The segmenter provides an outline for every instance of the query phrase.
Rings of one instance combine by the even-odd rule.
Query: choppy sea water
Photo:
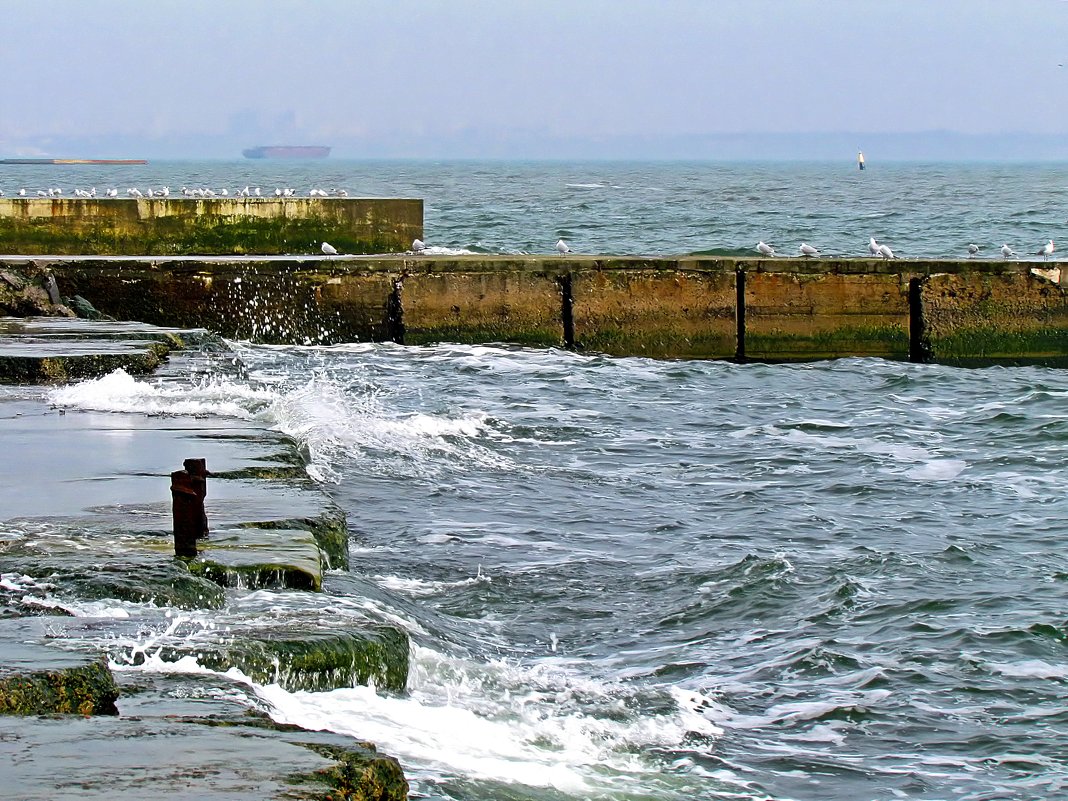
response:
[[[76,189],[157,191],[166,185],[178,197],[182,187],[233,193],[249,185],[267,195],[288,187],[303,197],[312,189],[344,190],[351,196],[419,197],[425,200],[426,240],[431,247],[491,253],[550,253],[561,236],[579,253],[662,255],[690,253],[754,255],[757,241],[772,243],[781,255],[796,256],[803,240],[829,255],[866,256],[869,236],[889,245],[899,257],[967,257],[969,243],[980,245],[980,257],[996,258],[1005,243],[1023,258],[1031,258],[1050,239],[1058,240],[1068,224],[1068,164],[946,164],[879,163],[873,155],[863,173],[850,161],[809,163],[613,162],[543,162],[319,161],[161,162],[138,166],[0,166],[0,189],[7,197],[59,188],[70,198]]]
[[[154,643],[277,616],[310,625],[323,616],[374,615],[408,629],[414,644],[411,679],[402,697],[360,688],[293,694],[235,676],[213,677],[279,720],[368,738],[401,759],[417,797],[455,801],[599,799],[930,799],[1053,798],[1068,794],[1067,563],[1062,545],[1068,384],[1062,371],[1034,368],[971,370],[857,359],[802,365],[666,362],[500,347],[353,345],[316,348],[234,344],[244,370],[192,371],[178,356],[161,376],[136,380],[121,374],[52,391],[45,400],[68,409],[243,417],[284,432],[302,444],[311,476],[348,512],[353,571],[327,575],[323,597],[297,593],[238,593],[223,610],[202,615],[171,610],[125,651],[147,653]],[[352,195],[419,196],[426,201],[426,240],[434,247],[501,253],[550,252],[562,236],[580,253],[750,253],[759,238],[792,255],[801,239],[832,253],[861,255],[873,235],[904,256],[962,256],[971,241],[990,254],[1004,242],[1026,255],[1059,233],[1068,199],[1068,165],[1048,165],[832,165],[367,163],[175,163],[126,168],[13,167],[0,174],[0,188],[138,186],[343,188]],[[147,616],[114,600],[70,605],[75,615]],[[115,669],[201,674],[197,664],[118,660]]]
[[[363,345],[305,348],[235,344],[245,372],[132,379],[121,374],[49,392],[48,401],[68,408],[238,415],[288,433],[306,449],[309,471],[349,514],[353,570],[328,575],[322,598],[299,593],[250,593],[210,616],[213,627],[263,612],[306,620],[309,605],[336,614],[368,608],[410,631],[414,651],[408,692],[399,697],[362,688],[308,694],[242,682],[249,699],[281,721],[368,738],[401,759],[417,797],[458,801],[598,799],[927,799],[1054,798],[1068,793],[1068,707],[1065,703],[1068,563],[1063,547],[1068,381],[1063,372],[1034,368],[968,370],[863,359],[796,365],[662,362],[499,347]],[[208,623],[178,611],[149,640]],[[179,673],[197,668],[149,661],[135,669]]]

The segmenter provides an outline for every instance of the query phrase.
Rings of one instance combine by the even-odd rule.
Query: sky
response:
[[[46,151],[57,142],[118,136],[123,142],[202,141],[228,147],[233,143],[388,144],[433,152],[465,139],[521,149],[537,142],[629,141],[634,147],[701,136],[756,132],[786,136],[824,133],[949,131],[973,135],[1068,133],[1068,2],[1054,0],[200,0],[0,0],[0,153]]]

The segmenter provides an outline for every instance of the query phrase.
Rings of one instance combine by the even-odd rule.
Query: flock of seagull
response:
[[[868,251],[871,256],[886,259],[893,259],[897,257],[890,247],[877,241],[874,237],[870,237],[868,245]],[[814,258],[822,255],[819,249],[805,242],[801,242],[798,249],[801,256]],[[759,240],[755,249],[762,255],[769,258],[778,256],[773,246]],[[1051,239],[1033,255],[1042,256],[1045,261],[1055,252],[1055,242]],[[1000,250],[1001,257],[1007,260],[1019,257],[1008,244],[1003,244]],[[973,243],[966,246],[969,258],[977,257],[980,252],[980,247]]]
[[[245,186],[231,191],[225,188],[217,190],[206,187],[190,187],[182,186],[179,192],[182,196],[196,198],[231,197],[300,197],[296,189],[288,187],[278,187],[272,190],[264,190],[260,187]],[[125,197],[169,198],[172,194],[170,187],[163,186],[156,188],[149,188],[144,191],[135,187],[127,188],[124,193]],[[119,189],[112,187],[98,191],[96,187],[88,189],[74,188],[70,196],[81,198],[115,198],[120,196]],[[29,190],[21,187],[13,196],[24,197],[60,198],[67,194],[61,187],[51,187],[44,189]],[[313,188],[307,191],[307,197],[348,197],[348,192],[343,189],[330,189]],[[0,189],[0,198],[6,194]]]
[[[180,187],[180,196],[195,198],[234,197],[258,198],[265,197],[298,197],[296,190],[288,187],[279,187],[265,192],[261,187],[246,186],[230,192],[226,187],[216,191],[206,187]],[[143,192],[134,186],[125,190],[125,197],[169,198],[172,194],[169,186],[162,186],[158,188],[148,188]],[[95,186],[87,190],[78,188],[72,189],[72,196],[80,198],[119,198],[119,190],[115,187],[104,189],[99,195]],[[58,186],[45,189],[31,190],[21,188],[14,194],[18,197],[40,197],[57,198],[66,196],[64,190]],[[897,258],[891,248],[871,237],[868,243],[868,251],[871,256],[886,259]],[[348,197],[348,192],[343,189],[326,190],[312,187],[307,193],[307,197]],[[822,255],[819,249],[802,241],[797,249],[802,257],[815,258]],[[759,240],[755,249],[763,256],[771,258],[779,256],[772,245]],[[1055,252],[1055,242],[1051,239],[1034,254],[1047,259]],[[1019,257],[1008,244],[1003,244],[1000,250],[1001,257],[1006,260]],[[556,249],[561,255],[571,253],[571,248],[561,238],[556,244]],[[419,253],[426,251],[426,244],[415,238],[410,252]],[[980,247],[974,243],[967,246],[968,257],[973,258],[979,255]],[[322,245],[322,252],[327,255],[338,255],[336,249],[325,241]],[[0,198],[6,194],[0,189]]]

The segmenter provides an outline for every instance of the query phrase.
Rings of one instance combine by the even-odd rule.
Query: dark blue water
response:
[[[334,615],[369,614],[407,628],[414,643],[408,692],[395,697],[363,688],[313,694],[253,686],[250,691],[280,720],[370,738],[401,759],[419,797],[460,801],[596,799],[795,799],[800,800],[1057,798],[1068,794],[1068,559],[1064,547],[1068,380],[1060,371],[1032,368],[970,370],[857,359],[794,366],[652,361],[502,347],[354,345],[321,349],[235,344],[248,374],[228,372],[206,385],[175,361],[163,383],[172,398],[209,416],[239,409],[302,443],[310,473],[349,514],[353,571],[328,575],[323,598],[296,594],[234,596],[215,624],[266,613],[313,621],[321,608]],[[375,194],[416,194],[427,198],[427,239],[445,247],[548,252],[559,235],[588,251],[675,253],[806,239],[829,250],[860,251],[873,233],[911,254],[955,255],[971,240],[987,247],[1056,238],[1068,167],[886,166],[858,174],[828,165],[327,165],[308,173],[270,173]],[[226,175],[243,186],[252,166],[184,165],[171,184]],[[72,406],[124,410],[123,391],[103,380]]]
[[[752,253],[758,240],[773,244],[781,255],[796,255],[802,240],[829,254],[866,256],[869,236],[887,244],[901,257],[965,257],[968,243],[979,244],[982,256],[994,258],[1004,243],[1026,258],[1051,239],[1058,240],[1068,218],[1068,164],[872,164],[861,173],[853,163],[561,162],[351,162],[328,160],[305,162],[173,162],[131,167],[67,166],[0,166],[0,190],[13,197],[21,187],[30,194],[58,187],[71,197],[74,189],[169,189],[175,197],[183,186],[234,192],[246,186],[259,186],[264,194],[288,187],[305,197],[310,189],[346,190],[350,195],[424,198],[426,241],[431,246],[499,253],[549,253],[561,236],[578,252],[615,254]]]

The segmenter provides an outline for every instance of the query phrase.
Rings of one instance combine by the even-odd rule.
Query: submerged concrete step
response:
[[[69,652],[25,641],[8,625],[0,628],[0,714],[19,715],[75,714],[82,715],[117,714],[115,702],[119,694],[114,679],[103,659],[94,655]]]
[[[66,318],[0,318],[0,381],[12,383],[55,383],[104,375],[120,368],[131,374],[144,374],[155,370],[173,350],[185,346],[184,332],[148,325],[78,320]]]

